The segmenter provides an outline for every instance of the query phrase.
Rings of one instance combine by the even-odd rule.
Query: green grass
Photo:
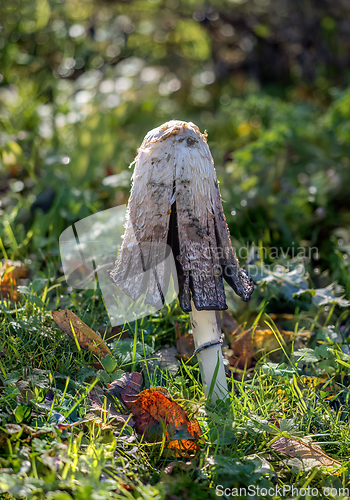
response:
[[[183,333],[189,328],[188,320],[176,303],[154,316],[140,320],[136,326],[128,325],[131,338],[138,338],[141,347],[130,354],[119,340],[110,345],[121,369],[142,371],[147,384],[164,386],[189,415],[198,419],[203,432],[200,451],[194,456],[175,456],[162,446],[162,439],[151,443],[136,434],[132,428],[105,416],[100,417],[93,412],[87,395],[94,383],[107,390],[108,373],[96,370],[91,365],[92,355],[78,349],[75,343],[58,329],[52,319],[51,310],[63,306],[69,308],[96,330],[106,322],[106,314],[98,291],[69,292],[61,285],[48,291],[47,282],[34,280],[18,304],[1,301],[0,390],[0,488],[4,498],[56,499],[137,498],[215,498],[216,487],[233,488],[274,488],[292,484],[296,488],[345,488],[349,486],[348,446],[350,441],[348,376],[350,365],[340,349],[324,338],[296,361],[290,346],[279,349],[280,364],[272,363],[265,354],[253,370],[248,370],[240,380],[232,378],[232,386],[229,398],[214,405],[207,404],[202,391],[198,366],[182,362],[176,375],[172,376],[157,369],[146,376],[144,353],[151,359],[154,348],[175,344],[174,320],[178,322]],[[269,444],[281,435],[299,439],[309,439],[320,445],[324,453],[341,462],[341,467],[331,469],[313,468],[303,471],[303,463],[274,451]],[[57,425],[62,418],[72,425],[62,430]],[[333,319],[320,310],[320,316],[328,321]],[[321,358],[320,346],[327,350]],[[322,382],[315,386],[316,375]],[[26,425],[34,429],[32,437]],[[317,327],[314,337],[321,332]],[[255,497],[266,498],[261,493]]]
[[[217,498],[222,488],[278,488],[293,485],[299,492],[276,493],[274,498],[309,498],[299,488],[318,488],[318,498],[342,498],[341,488],[350,488],[349,468],[350,280],[350,215],[349,201],[350,165],[350,93],[348,72],[333,68],[333,58],[343,57],[343,36],[337,26],[345,18],[326,6],[318,7],[322,43],[317,44],[333,69],[320,58],[314,61],[315,80],[303,80],[303,64],[310,59],[287,53],[291,75],[285,82],[270,74],[271,84],[259,86],[243,69],[252,66],[279,67],[275,44],[291,16],[279,20],[278,0],[267,2],[208,2],[215,20],[195,21],[201,16],[198,2],[85,2],[44,0],[37,3],[8,1],[1,17],[0,134],[0,259],[16,259],[27,264],[28,275],[18,303],[0,300],[0,498],[27,499],[93,500],[123,498],[176,500]],[[183,335],[189,330],[189,320],[176,303],[154,315],[125,326],[130,338],[110,343],[113,359],[105,357],[102,368],[93,368],[94,358],[58,329],[50,314],[56,309],[69,309],[96,331],[110,323],[99,289],[69,290],[62,272],[58,244],[61,233],[73,224],[97,212],[127,203],[132,171],[127,169],[148,130],[174,118],[192,121],[208,133],[208,144],[213,154],[226,216],[235,249],[249,246],[250,252],[238,258],[251,272],[258,284],[248,305],[226,290],[229,309],[241,328],[271,326],[277,339],[272,353],[262,349],[259,361],[253,368],[232,371],[230,398],[209,406],[204,398],[197,364],[181,362],[178,372],[172,375],[158,367],[153,353],[176,344],[176,323]],[[129,426],[93,412],[87,393],[94,383],[105,391],[117,375],[134,370],[142,372],[146,386],[164,386],[185,411],[199,421],[204,436],[197,456],[180,457],[169,454],[160,435],[157,442],[147,442]],[[333,470],[316,467],[275,451],[271,446],[280,435],[320,444],[322,451],[342,464]],[[235,69],[224,57],[230,52],[249,58]],[[295,332],[294,343],[285,345],[277,327]],[[220,29],[232,23],[236,35],[229,40]],[[253,52],[241,50],[241,40],[251,40]],[[306,266],[301,281],[293,271],[298,264]],[[120,75],[129,88],[117,93]],[[170,92],[169,82],[181,82],[181,89]],[[272,497],[259,491],[248,498]],[[144,74],[155,74],[155,81],[145,81]],[[307,256],[292,256],[302,247]],[[60,430],[61,419],[71,426]],[[287,319],[275,320],[278,314],[289,315]],[[265,43],[272,44],[273,50],[264,51]],[[280,43],[280,57],[286,58]],[[277,264],[284,269],[272,272]]]

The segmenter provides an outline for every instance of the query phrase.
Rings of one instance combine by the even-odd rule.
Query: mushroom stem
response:
[[[220,342],[216,345],[205,348],[198,353],[197,357],[200,368],[205,396],[208,398],[211,385],[218,365],[217,373],[210,401],[214,402],[218,399],[224,399],[228,394],[228,388],[225,373],[222,352]],[[212,342],[219,341],[220,337],[215,311],[197,310],[191,301],[192,311],[190,314],[190,320],[192,326],[195,350],[199,348],[204,344],[207,344]]]

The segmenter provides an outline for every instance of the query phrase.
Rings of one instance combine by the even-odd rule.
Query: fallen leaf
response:
[[[110,417],[115,419],[124,423],[128,422],[128,425],[133,426],[135,422],[131,419],[129,414],[124,414],[117,410],[113,401],[108,396],[106,396],[102,390],[95,386],[89,393],[88,395],[91,405],[94,410],[99,412],[103,414],[108,414]]]
[[[186,358],[188,359],[192,357],[195,349],[194,348],[194,344],[193,335],[191,334],[186,334],[179,337],[176,344],[177,351]]]
[[[192,462],[188,462],[184,463],[180,461],[173,461],[168,464],[168,465],[164,467],[164,470],[165,474],[169,475],[173,474],[174,470],[177,469],[187,472],[195,468],[195,466]]]
[[[246,367],[248,370],[252,366],[255,353],[254,345],[252,336],[253,332],[253,328],[249,328],[249,330],[245,330],[237,339],[233,341],[230,347],[230,353],[226,353],[226,357],[230,363],[230,365],[242,370]]]
[[[272,351],[276,349],[280,349],[280,345],[273,331],[269,329],[256,329],[253,336],[254,338],[254,343],[256,351],[256,355],[257,359],[266,353]],[[289,331],[278,329],[284,342],[287,344],[291,343],[295,336],[295,331]],[[280,357],[280,354],[277,356]]]
[[[18,301],[19,297],[19,293],[17,289],[18,280],[26,277],[26,268],[24,264],[19,261],[14,261],[6,260],[2,262],[2,266],[0,269],[0,297],[5,299],[9,299],[14,301]]]
[[[146,389],[140,393],[135,401],[128,401],[127,405],[132,411],[135,422],[135,428],[138,433],[150,438],[154,435],[158,440],[164,425],[166,442],[167,447],[187,452],[193,452],[201,449],[196,442],[202,434],[198,423],[195,419],[192,423],[188,418],[183,408],[162,392],[155,390]]]
[[[133,418],[132,423],[139,434],[144,434],[150,440],[156,441],[162,439],[164,429],[168,448],[189,452],[194,452],[200,448],[196,441],[201,435],[201,430],[197,421],[190,421],[182,408],[169,397],[167,390],[163,387],[152,387],[141,392],[142,376],[139,372],[125,373],[121,378],[112,382],[106,395],[108,401],[103,401],[103,394],[98,393],[94,390],[90,392],[89,397],[93,408],[102,411],[109,411],[112,416],[116,412],[122,419],[127,416],[120,413],[124,404],[132,413]]]
[[[29,442],[30,442],[31,439],[40,437],[44,435],[51,434],[53,433],[53,428],[48,426],[43,427],[39,428],[34,428],[28,425],[22,423],[21,426],[23,430],[29,437],[23,440],[24,443]]]
[[[238,326],[239,326],[238,323],[235,318],[234,318],[226,311],[216,311],[216,316],[218,324],[218,325],[221,330],[225,335],[226,336],[237,330]]]
[[[168,390],[164,387],[159,386],[149,387],[148,391],[153,392],[160,392],[167,396],[169,396]]]
[[[324,453],[320,447],[316,445],[309,445],[299,440],[293,439],[286,437],[280,437],[269,446],[279,453],[283,453],[291,457],[297,458],[306,464],[308,468],[318,466],[340,466],[341,464]]]
[[[103,341],[100,336],[76,316],[75,314],[68,310],[53,311],[53,318],[58,327],[64,332],[70,336],[73,340],[77,340],[81,348],[85,350],[91,350],[96,355],[102,357],[108,355],[113,356],[107,345]]]
[[[5,424],[5,429],[4,429],[7,434],[12,435],[19,434],[20,431],[21,433],[21,426],[16,424]]]
[[[12,436],[18,438],[20,435],[22,431],[22,427],[20,425],[14,424],[5,424],[4,429],[3,427],[0,431],[0,447],[4,446],[6,444],[7,440],[11,438]]]
[[[117,338],[118,336],[120,339],[129,338],[129,336],[127,332],[122,330],[121,328],[117,326],[113,326],[113,327],[109,325],[110,326],[98,328],[98,331],[101,335],[103,341],[107,342],[111,342]]]
[[[153,375],[155,367],[156,365],[164,372],[168,371],[172,376],[175,376],[179,369],[179,361],[177,358],[178,352],[175,346],[169,348],[161,349],[153,354],[151,355],[152,366],[149,362],[149,367],[150,375]]]
[[[229,361],[231,366],[242,370],[246,367],[248,369],[252,367],[255,360],[257,360],[265,354],[280,348],[280,345],[273,331],[269,329],[264,329],[253,327],[241,332],[240,326],[234,333],[234,339],[230,346],[230,350],[226,350],[226,357]],[[291,331],[279,330],[282,337],[286,343],[290,343],[295,336],[295,333]]]
[[[32,390],[28,381],[22,380],[20,380],[16,382],[16,386],[18,390],[19,390],[21,395],[17,397],[17,401],[20,402],[24,401],[28,402],[35,398],[35,394]]]
[[[108,396],[116,397],[127,405],[129,401],[134,401],[140,392],[142,384],[142,375],[136,371],[131,373],[124,373],[121,378],[112,382],[109,386]]]
[[[284,313],[278,313],[280,314],[274,313],[270,313],[269,316],[274,322],[278,321],[287,320],[294,320],[295,318],[296,317],[292,314]]]

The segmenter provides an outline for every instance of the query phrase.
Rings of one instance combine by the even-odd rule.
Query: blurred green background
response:
[[[191,0],[106,1],[80,0],[3,0],[0,5],[0,124],[0,251],[5,257],[38,261],[49,255],[59,256],[58,240],[60,233],[74,222],[92,213],[127,202],[132,171],[128,169],[145,134],[151,129],[171,119],[192,121],[208,133],[208,142],[214,157],[226,216],[236,246],[256,244],[267,248],[266,261],[281,262],[268,252],[272,248],[318,247],[318,258],[305,262],[315,285],[320,286],[336,281],[345,288],[346,296],[350,298],[349,258],[350,246],[350,3],[346,0],[245,0],[199,2]]]

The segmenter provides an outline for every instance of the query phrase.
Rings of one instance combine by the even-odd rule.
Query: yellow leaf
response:
[[[0,267],[0,298],[2,297],[9,300],[18,301],[19,295],[17,289],[18,279],[26,277],[26,269],[24,264],[19,261],[15,261],[5,260]]]

